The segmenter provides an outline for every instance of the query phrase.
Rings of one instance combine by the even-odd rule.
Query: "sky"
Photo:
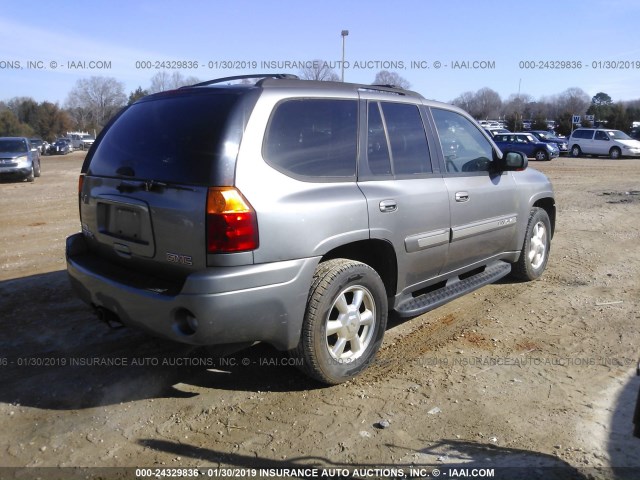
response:
[[[615,101],[640,99],[640,3],[636,0],[578,0],[522,2],[490,0],[357,1],[283,1],[111,0],[41,2],[34,0],[0,0],[0,101],[23,96],[64,105],[77,80],[94,76],[112,77],[123,83],[126,95],[139,87],[148,88],[155,73],[181,65],[180,74],[202,80],[253,73],[299,73],[298,63],[321,59],[332,63],[341,75],[343,29],[350,32],[345,38],[345,82],[372,83],[377,72],[384,69],[398,73],[426,98],[449,102],[462,93],[488,87],[498,92],[505,101],[510,94],[525,93],[537,100],[555,95],[575,86],[581,88],[590,96],[604,91]]]

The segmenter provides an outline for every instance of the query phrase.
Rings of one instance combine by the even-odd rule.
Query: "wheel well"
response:
[[[388,297],[392,297],[396,295],[397,281],[397,258],[393,247],[388,241],[372,239],[356,242],[338,247],[326,253],[320,262],[336,258],[344,258],[361,262],[367,264],[376,271],[383,281]]]
[[[555,202],[553,198],[543,198],[535,202],[534,207],[538,207],[544,209],[549,217],[551,228],[551,236],[553,236],[555,230],[556,212]]]

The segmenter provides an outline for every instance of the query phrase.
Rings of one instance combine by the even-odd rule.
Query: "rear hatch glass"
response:
[[[242,134],[245,112],[235,112],[234,107],[242,97],[241,92],[186,93],[160,96],[133,105],[124,111],[106,131],[95,148],[87,158],[83,169],[88,175],[142,179],[181,184],[202,185],[232,184],[235,155]]]

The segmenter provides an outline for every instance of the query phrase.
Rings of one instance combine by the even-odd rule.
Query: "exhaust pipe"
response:
[[[99,320],[107,324],[108,327],[115,330],[116,329],[124,328],[125,326],[117,315],[109,310],[103,307],[96,307],[95,312]]]

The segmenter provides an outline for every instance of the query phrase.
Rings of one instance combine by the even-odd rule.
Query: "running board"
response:
[[[420,315],[438,307],[450,301],[473,291],[483,286],[494,282],[510,273],[511,269],[511,264],[504,262],[498,261],[487,266],[484,271],[461,280],[457,277],[453,277],[447,281],[447,285],[439,289],[419,296],[414,298],[409,298],[404,301],[395,309],[399,316],[404,318]]]

